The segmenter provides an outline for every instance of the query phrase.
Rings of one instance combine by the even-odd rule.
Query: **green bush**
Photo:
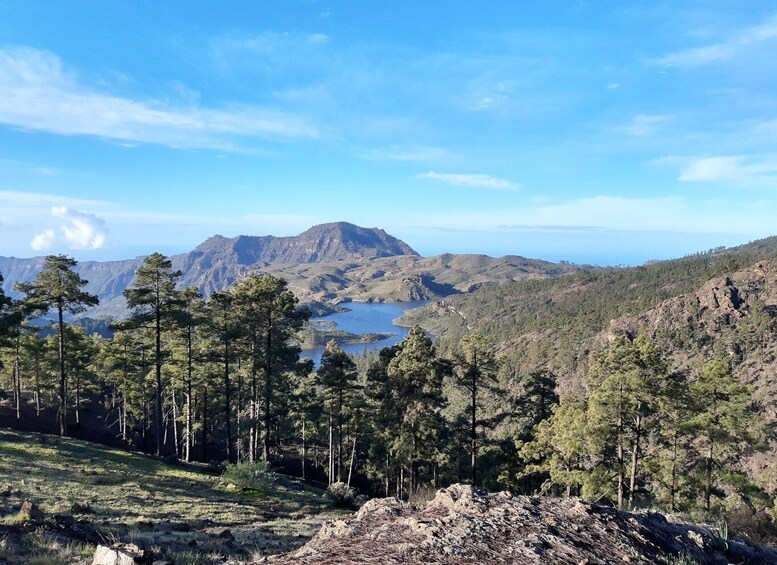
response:
[[[356,498],[356,490],[341,482],[335,482],[328,487],[326,493],[327,497],[332,501],[335,507],[342,508],[350,508],[354,507]]]
[[[255,490],[265,492],[271,489],[275,480],[275,474],[270,468],[268,462],[249,462],[233,464],[229,464],[224,467],[221,477],[221,481],[226,487],[247,490]]]

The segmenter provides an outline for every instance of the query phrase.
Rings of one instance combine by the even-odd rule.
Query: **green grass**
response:
[[[162,558],[178,557],[177,562],[206,563],[198,555],[220,554],[228,557],[243,558],[252,554],[271,554],[296,549],[317,531],[324,519],[338,515],[319,489],[290,490],[277,485],[262,492],[227,491],[218,477],[210,474],[210,467],[203,465],[170,465],[146,456],[70,439],[0,430],[0,490],[9,490],[13,493],[4,500],[17,511],[23,500],[30,500],[47,515],[69,514],[89,522],[109,537],[125,542],[138,541],[161,548]],[[0,525],[19,525],[17,515],[0,516]],[[217,536],[227,528],[236,539],[231,545]],[[188,544],[196,544],[196,551]]]

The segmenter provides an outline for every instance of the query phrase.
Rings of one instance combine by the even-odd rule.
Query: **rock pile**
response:
[[[777,563],[777,548],[764,548],[751,545],[741,540],[727,539],[713,528],[691,524],[650,512],[624,512],[574,499],[515,496],[507,492],[487,494],[468,486],[454,485],[439,491],[434,499],[421,508],[414,508],[390,498],[370,500],[351,519],[328,521],[311,541],[294,553],[266,558],[262,562],[274,564],[436,564],[469,565],[473,563],[523,565],[571,564],[578,565],[682,563],[715,564],[740,563]]]

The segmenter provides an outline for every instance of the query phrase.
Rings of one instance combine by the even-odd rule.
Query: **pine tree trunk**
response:
[[[76,387],[75,408],[75,412],[76,424],[80,426],[80,370],[75,371],[76,383]]]
[[[333,444],[333,430],[332,417],[330,413],[329,422],[329,457],[328,480],[330,487],[333,482],[334,474]]]
[[[624,483],[624,459],[623,436],[623,403],[622,399],[623,391],[622,383],[620,389],[620,395],[618,408],[617,431],[617,463],[618,467],[617,472],[617,502],[619,510],[623,508],[625,484]]]
[[[156,389],[155,393],[156,409],[155,427],[156,435],[156,455],[161,456],[163,452],[162,439],[163,439],[162,426],[163,413],[162,408],[162,361],[161,338],[161,307],[158,291],[157,294],[157,302],[155,312],[155,373]]]
[[[190,326],[187,330],[187,400],[186,431],[185,461],[191,461],[191,452],[194,440],[193,433],[192,394],[193,353],[192,349],[192,331]]]
[[[478,453],[477,438],[477,421],[476,417],[477,401],[477,381],[475,377],[473,377],[471,391],[471,472],[472,486],[477,487],[477,457]]]
[[[673,443],[673,454],[671,472],[670,504],[670,510],[675,512],[676,508],[677,479],[677,467],[678,445],[678,441],[677,432],[675,432]]]
[[[354,434],[352,448],[348,474],[347,485],[350,487],[356,451],[356,447],[357,437],[355,433]]]
[[[302,449],[301,472],[301,477],[303,481],[306,480],[306,460],[307,454],[306,431],[306,420],[303,416],[302,423]]]
[[[642,421],[641,416],[636,416],[635,437],[632,448],[632,456],[630,472],[629,493],[629,507],[632,509],[635,501],[636,487],[636,481],[638,469],[638,464],[640,455],[641,433],[642,432],[641,425]],[[639,411],[640,406],[636,407]]]
[[[209,462],[208,445],[208,389],[206,385],[203,391],[203,462],[207,463]]]
[[[340,386],[338,402],[338,416],[337,423],[338,427],[337,444],[337,476],[339,482],[343,482],[343,449],[342,442],[343,434],[342,436],[343,428],[343,390]]]
[[[20,352],[20,334],[18,330],[17,331],[15,350],[15,355],[13,369],[13,385],[16,417],[17,421],[21,419],[21,383],[20,385],[21,378],[20,373],[21,369],[20,367],[21,363]]]
[[[65,361],[65,346],[63,310],[64,306],[61,301],[57,304],[58,312],[58,343],[59,365],[60,380],[59,387],[59,412],[58,416],[60,431],[60,436],[63,437],[67,435],[66,392],[67,393],[66,387],[67,377]]]
[[[271,365],[272,353],[272,326],[273,324],[272,317],[270,317],[267,330],[266,341],[266,347],[264,395],[264,426],[263,449],[263,461],[269,461],[270,456],[271,406],[272,384],[272,370]]]
[[[171,394],[172,402],[172,411],[173,409],[172,418],[173,438],[175,449],[175,453],[176,457],[180,457],[181,453],[180,445],[179,441],[178,424],[178,408],[176,396],[175,392],[175,388],[172,388]]]
[[[229,342],[225,331],[224,346],[224,362],[223,373],[225,392],[225,421],[227,440],[227,456],[229,462],[234,463],[235,461],[233,439],[231,425],[231,401],[229,355]]]
[[[711,504],[712,475],[714,451],[714,443],[711,437],[710,439],[710,444],[706,461],[706,468],[705,473],[706,477],[705,492],[705,510],[709,511]]]

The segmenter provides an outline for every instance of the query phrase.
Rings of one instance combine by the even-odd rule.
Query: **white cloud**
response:
[[[694,182],[705,181],[730,180],[736,179],[741,171],[741,157],[711,157],[698,159],[690,163],[683,171],[677,180]]]
[[[3,207],[33,207],[40,206],[49,207],[57,205],[62,206],[85,208],[101,208],[113,206],[114,204],[106,201],[82,199],[46,193],[36,193],[6,190],[0,190],[0,204]]]
[[[64,221],[60,228],[64,235],[65,240],[70,249],[79,250],[100,249],[105,245],[107,236],[105,221],[92,214],[77,210],[70,209],[66,207],[52,207],[51,212],[54,217]]]
[[[685,49],[662,57],[657,62],[662,65],[672,67],[702,66],[729,60],[738,55],[748,47],[777,37],[777,16],[773,16],[763,23],[763,24],[745,29],[721,42],[700,47]]]
[[[678,180],[689,182],[726,182],[738,187],[751,187],[772,188],[777,186],[777,156],[749,155],[740,155],[738,156],[723,156],[696,158],[686,162]]]
[[[644,136],[653,133],[659,125],[670,119],[670,116],[664,115],[647,115],[641,114],[634,117],[631,123],[623,128],[623,131],[629,135],[634,136]]]
[[[424,174],[418,176],[421,178],[426,178],[456,186],[498,190],[517,190],[521,188],[521,184],[504,179],[484,174],[465,174],[439,173],[434,171],[430,171]]]
[[[231,105],[218,108],[201,107],[191,103],[179,108],[155,101],[139,101],[104,93],[81,84],[75,73],[66,70],[60,58],[50,52],[26,48],[0,49],[0,122],[20,128],[64,135],[88,135],[125,141],[160,144],[173,147],[235,149],[236,138],[279,139],[316,138],[318,131],[299,117],[252,106]]]
[[[51,249],[56,239],[55,233],[53,229],[47,229],[42,232],[35,235],[30,243],[30,247],[35,251],[45,251]]]
[[[325,43],[329,41],[329,37],[327,35],[320,33],[316,33],[309,36],[308,41],[314,44],[320,44]]]
[[[606,85],[606,89],[609,90],[614,90],[619,89],[621,85],[618,83],[610,83]]]

